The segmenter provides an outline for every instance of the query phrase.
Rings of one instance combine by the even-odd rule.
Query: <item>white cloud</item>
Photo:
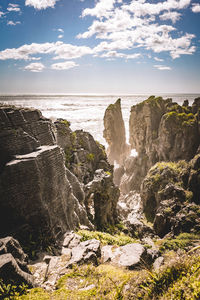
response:
[[[60,39],[63,38],[64,35],[60,34],[62,35],[58,35],[59,40]]]
[[[175,11],[171,12],[169,11],[167,12],[166,12],[159,16],[161,20],[171,20],[174,25],[176,22],[176,21],[180,20],[181,15],[182,14]]]
[[[154,60],[161,62],[165,61],[164,60],[160,58],[156,57],[154,57]]]
[[[9,2],[7,10],[10,12],[12,11],[16,12],[20,12],[21,10],[18,4],[14,4],[10,3]]]
[[[94,8],[83,10],[82,16],[91,15],[95,18],[87,31],[78,34],[77,38],[83,38],[85,39],[94,36],[101,41],[93,50],[95,56],[99,56],[99,52],[108,52],[108,56],[112,50],[119,54],[118,50],[130,50],[136,48],[143,48],[147,50],[151,50],[156,53],[165,52],[169,52],[173,60],[183,54],[191,54],[196,51],[196,47],[192,45],[192,39],[196,36],[187,33],[183,34],[178,32],[175,27],[166,24],[162,25],[156,22],[155,16],[158,15],[162,21],[170,20],[174,23],[180,19],[181,13],[174,10],[180,10],[186,8],[190,4],[191,0],[168,0],[156,3],[151,3],[146,0],[134,0],[125,5],[122,1],[115,1],[99,0]],[[105,6],[107,2],[109,6]],[[175,32],[172,36],[171,32]]]
[[[104,53],[99,57],[114,58],[120,58],[131,59],[135,59],[142,56],[140,55],[142,54],[138,53],[130,54],[120,53],[116,51],[110,51],[106,53]]]
[[[56,63],[51,65],[51,69],[58,70],[66,70],[79,66],[79,65],[72,61],[65,61],[67,62]]]
[[[60,44],[52,49],[51,48],[51,52],[54,52],[56,56],[55,55],[54,59],[67,59],[78,58],[88,54],[92,54],[93,53],[92,49],[86,46],[76,46],[69,44],[65,44],[61,42],[60,43]]]
[[[7,25],[16,26],[17,24],[21,24],[21,22],[20,21],[12,22],[14,21],[9,21],[8,20]]]
[[[38,10],[45,9],[49,7],[54,8],[55,5],[57,0],[26,0],[25,3],[26,6],[32,6],[36,9]]]
[[[200,4],[196,3],[193,3],[192,6],[192,8],[191,8],[194,13],[199,13],[200,11]]]
[[[87,8],[83,10],[82,17],[84,17],[88,15],[92,16],[96,16],[97,18],[108,17],[111,15],[111,12],[114,6],[115,0],[99,0],[95,7],[93,8]]]
[[[155,65],[153,66],[159,70],[171,70],[171,67],[166,66],[162,65]]]
[[[5,13],[1,11],[0,12],[0,18],[5,15]]]
[[[46,67],[41,63],[32,63],[28,65],[23,69],[28,70],[32,72],[39,72],[44,71],[42,70]]]
[[[59,32],[64,33],[64,30],[60,28],[56,30]]]
[[[191,0],[167,0],[162,2],[154,3],[150,3],[145,1],[147,0],[132,0],[130,4],[126,5],[124,5],[124,9],[125,9],[131,12],[140,17],[140,16],[153,15],[157,15],[166,10],[167,11],[177,9],[183,9],[189,6]]]
[[[2,51],[0,51],[0,60],[14,59],[15,60],[34,60],[36,59],[32,57],[32,55],[39,54],[53,54],[57,56],[53,58],[55,59],[67,59],[78,58],[88,54],[92,54],[93,53],[91,48],[84,46],[76,46],[69,44],[64,44],[63,42],[59,41],[60,42],[52,43],[44,43],[40,44],[34,43],[28,45],[26,44],[18,48],[9,48]]]

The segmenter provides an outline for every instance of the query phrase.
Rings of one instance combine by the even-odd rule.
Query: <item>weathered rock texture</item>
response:
[[[103,229],[108,224],[114,225],[117,219],[116,207],[120,192],[118,188],[113,184],[113,179],[111,173],[107,173],[102,169],[100,169],[95,172],[94,180],[87,184],[86,189],[86,207],[91,219],[94,221],[98,229]]]
[[[5,237],[7,238],[0,239],[0,277],[6,285],[11,283],[15,285],[19,285],[23,283],[27,284],[30,288],[34,286],[34,279],[27,267],[27,256],[23,251],[20,245],[17,240],[16,240],[11,237]]]
[[[161,97],[156,98],[152,96],[145,101],[134,106],[132,106],[129,124],[130,140],[131,148],[136,150],[139,155],[135,158],[131,158],[125,165],[125,178],[122,178],[122,182],[126,179],[126,185],[122,184],[122,190],[128,186],[128,190],[134,189],[138,190],[143,179],[149,169],[158,161],[177,161],[183,159],[189,161],[197,152],[200,142],[199,119],[198,108],[199,110],[199,98],[195,99],[193,106],[181,106],[172,102],[172,99],[163,100]]]
[[[78,184],[76,179],[68,170],[66,173],[64,154],[60,147],[55,144],[54,127],[51,121],[42,117],[41,113],[37,110],[29,110],[2,106],[0,109],[0,159],[1,163],[0,178],[0,226],[1,230],[0,235],[5,236],[11,234],[18,238],[24,244],[29,244],[34,241],[41,242],[44,246],[58,239],[67,229],[73,229],[81,223],[90,226],[84,206],[80,205],[84,197],[81,187],[77,188]],[[77,199],[76,196],[80,198],[80,203]]]
[[[126,136],[124,122],[122,115],[121,108],[121,99],[118,99],[115,104],[113,104],[109,105],[105,112],[104,119],[104,131],[103,135],[109,147],[107,148],[108,159],[111,164],[114,164],[114,162],[119,163],[117,164],[122,165],[124,161],[130,153],[130,149],[126,142]]]
[[[154,229],[157,234],[162,237],[170,232],[173,234],[178,234],[182,232],[199,232],[200,228],[200,211],[199,207],[200,201],[199,193],[200,183],[199,179],[200,175],[199,170],[200,155],[198,153],[188,164],[184,161],[180,161],[176,163],[168,162],[164,162],[158,163],[150,169],[142,184],[142,195],[144,213],[149,221],[153,222]]]
[[[104,146],[95,141],[93,137],[87,132],[80,130],[72,131],[69,126],[69,122],[60,119],[55,122],[57,133],[57,142],[63,149],[65,153],[65,164],[70,171],[67,171],[67,176],[72,186],[74,195],[80,200],[78,201],[85,205],[88,216],[90,220],[99,229],[105,228],[109,224],[113,224],[117,221],[116,206],[119,195],[119,190],[113,183],[113,167],[108,163],[105,151]]]

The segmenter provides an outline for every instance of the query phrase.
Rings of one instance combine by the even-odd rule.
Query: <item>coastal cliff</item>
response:
[[[58,241],[66,231],[78,228],[79,224],[85,225],[91,228],[94,226],[107,226],[98,214],[98,222],[95,223],[95,215],[93,220],[87,212],[90,208],[86,198],[84,189],[86,184],[93,180],[96,170],[105,165],[105,170],[109,170],[109,174],[102,174],[101,176],[110,178],[109,189],[112,184],[112,168],[105,160],[105,156],[101,148],[88,133],[80,132],[74,133],[66,126],[67,122],[57,121],[55,125],[49,120],[43,117],[40,111],[32,109],[26,109],[7,106],[0,106],[0,162],[1,167],[0,176],[0,219],[1,237],[8,235],[12,235],[20,241],[26,247],[31,242],[43,248]],[[108,217],[103,219],[107,222],[115,223],[116,216],[115,210],[117,198],[115,192],[115,197],[111,196],[111,192],[107,191],[108,188],[104,186],[104,194],[107,194],[108,205],[105,202],[104,209],[108,206],[107,212]],[[102,193],[98,189],[93,187],[93,193]],[[73,151],[74,163],[72,160],[69,148]],[[93,221],[94,225],[90,222]]]
[[[121,181],[122,183],[121,190],[126,192],[129,190],[140,190],[140,186],[149,169],[157,162],[162,161],[173,161],[184,160],[188,161],[194,157],[200,144],[199,117],[200,98],[195,99],[192,106],[182,106],[172,102],[172,99],[162,99],[162,97],[157,97],[151,96],[146,100],[134,106],[132,106],[130,115],[129,124],[130,144],[132,149],[137,151],[137,157],[130,157],[124,165],[125,169],[125,174]],[[132,169],[129,165],[135,166]]]
[[[43,117],[38,110],[19,108],[8,106],[0,106],[0,258],[0,296],[17,294],[19,299],[98,299],[193,299],[194,293],[197,300],[200,296],[199,288],[200,264],[199,260],[200,218],[200,98],[195,99],[191,107],[186,100],[182,106],[169,99],[151,96],[146,100],[132,107],[129,120],[130,145],[126,144],[125,128],[122,116],[120,100],[107,108],[104,118],[104,136],[108,144],[108,159],[104,146],[95,141],[91,134],[80,130],[72,131],[67,120],[59,119],[54,123]],[[40,258],[29,265],[28,257],[23,251],[27,252],[30,259]],[[41,287],[27,290],[20,287],[24,283],[29,287]],[[137,156],[132,156],[130,149],[137,151]],[[11,285],[9,291],[6,285]]]

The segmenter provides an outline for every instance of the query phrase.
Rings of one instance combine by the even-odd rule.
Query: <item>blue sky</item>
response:
[[[0,28],[1,32],[0,55],[0,93],[107,93],[111,94],[160,93],[200,93],[200,0],[96,0],[12,0],[8,1],[0,0]]]

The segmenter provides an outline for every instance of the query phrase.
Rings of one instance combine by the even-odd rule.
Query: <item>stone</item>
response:
[[[103,229],[109,224],[113,225],[117,222],[117,218],[116,207],[120,192],[118,188],[113,184],[113,179],[111,174],[105,172],[105,171],[101,169],[95,171],[95,175],[93,181],[87,184],[86,189],[86,207],[98,229]]]
[[[8,254],[8,253],[12,254],[12,255],[20,268],[22,270],[25,272],[30,273],[28,267],[27,268],[28,257],[24,252],[21,246],[17,240],[10,236],[0,239],[0,255],[4,254]]]
[[[159,270],[161,266],[164,262],[164,258],[161,256],[157,258],[156,258],[153,264],[153,268],[155,271],[159,271]]]
[[[147,258],[147,253],[145,249],[141,244],[137,243],[131,243],[133,244],[128,244],[124,246],[119,247],[111,246],[106,246],[102,247],[102,263],[109,262],[120,267],[124,267],[130,269],[134,269],[140,267],[142,267],[143,264],[148,261]]]
[[[81,239],[81,235],[80,237],[79,235],[74,233],[75,232],[66,232],[64,236],[63,247],[69,248],[72,249],[73,247],[77,247],[80,243]]]
[[[91,239],[93,240],[88,240],[84,242],[82,242],[76,247],[72,248],[72,255],[70,260],[67,265],[67,267],[71,267],[75,264],[81,264],[85,263],[90,262],[96,265],[98,264],[97,258],[100,257],[101,252],[100,251],[100,241],[99,241],[95,239]]]
[[[130,147],[127,145],[126,140],[125,127],[121,109],[121,99],[118,99],[114,104],[110,104],[107,108],[104,115],[104,130],[103,135],[109,147],[108,146],[107,153],[109,162],[112,164],[115,162],[120,165],[123,165],[123,163],[126,157],[129,156],[130,151]]]
[[[40,248],[44,248],[57,242],[67,230],[71,230],[76,228],[81,224],[93,228],[88,218],[84,204],[84,192],[82,186],[77,179],[65,166],[65,159],[63,151],[59,146],[55,144],[55,127],[50,120],[44,118],[39,110],[19,108],[0,105],[0,163],[2,167],[0,173],[0,220],[1,236],[5,236],[11,234],[18,239],[22,246],[26,248],[29,254]],[[30,243],[31,241],[32,249],[30,249]]]
[[[19,285],[23,284],[23,283],[28,285],[29,287],[33,287],[34,285],[33,276],[21,270],[16,261],[12,255],[13,254],[7,253],[9,254],[4,254],[0,255],[0,277],[6,285],[9,284]]]

